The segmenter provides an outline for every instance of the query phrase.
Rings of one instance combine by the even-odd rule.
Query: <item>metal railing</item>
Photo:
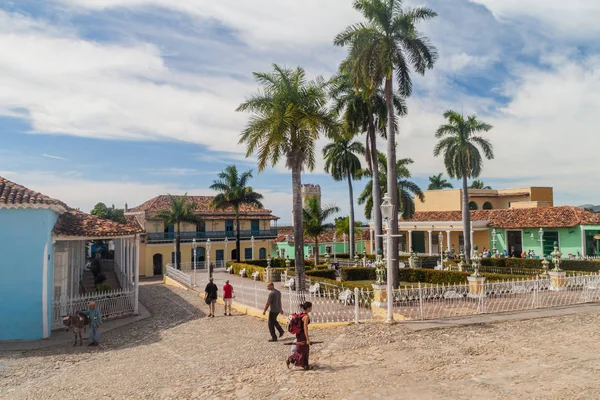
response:
[[[192,287],[192,277],[184,272],[175,268],[173,264],[167,264],[166,269],[166,275],[171,278],[187,286],[188,287]]]
[[[180,232],[180,240],[186,242],[195,239],[199,240],[212,239],[225,239],[226,237],[230,240],[235,239],[235,231],[217,231],[195,232],[196,231],[188,232]],[[268,230],[240,230],[240,238],[247,239],[253,236],[256,238],[277,237],[277,229],[272,229]],[[175,238],[175,232],[159,232],[155,233],[148,233],[147,238],[149,242],[166,241],[173,241]]]
[[[132,314],[134,313],[135,290],[132,288],[124,289],[78,295],[68,298],[58,298],[53,300],[52,307],[52,329],[56,329],[65,328],[62,321],[64,316],[76,314],[79,311],[87,309],[89,301],[94,301],[97,307],[101,312],[104,319],[110,319]]]

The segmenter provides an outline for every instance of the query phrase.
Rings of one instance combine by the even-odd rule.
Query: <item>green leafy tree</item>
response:
[[[424,194],[418,185],[410,180],[411,176],[408,166],[414,162],[409,158],[404,158],[396,161],[396,171],[398,192],[397,194],[398,202],[396,207],[403,219],[411,219],[415,212],[415,204],[414,199],[417,198],[422,202],[424,201]],[[359,196],[358,202],[365,205],[365,217],[370,220],[374,207],[373,198],[371,194],[373,190],[373,181],[371,178],[366,184],[365,188]],[[379,173],[380,177],[387,178],[388,174],[387,167],[387,160],[385,155],[381,151],[378,155],[379,167]],[[381,185],[385,185],[383,178]]]
[[[290,169],[292,174],[293,222],[298,229],[294,229],[295,253],[295,271],[298,282],[297,289],[302,292],[305,288],[304,243],[302,226],[303,214],[301,190],[301,172],[306,169],[312,171],[315,165],[315,144],[321,133],[331,134],[337,130],[337,122],[327,107],[327,85],[321,77],[311,81],[306,79],[305,72],[302,68],[288,69],[274,64],[272,73],[253,73],[260,87],[259,91],[240,105],[236,111],[252,112],[250,120],[241,135],[240,143],[247,145],[247,156],[257,153],[259,171],[264,170],[267,165],[276,165],[281,159],[285,160],[286,167]]]
[[[449,188],[449,189],[453,188],[453,185],[444,178],[442,173],[435,175],[429,177],[430,185],[429,183],[428,190],[440,190]]]
[[[186,193],[182,196],[174,196],[168,194],[170,201],[170,208],[158,211],[155,215],[155,218],[163,220],[165,227],[172,225],[175,227],[175,241],[176,247],[175,251],[176,255],[176,265],[177,269],[181,269],[180,232],[181,234],[180,227],[181,223],[197,223],[201,221],[195,213],[195,205],[191,202],[189,200]]]
[[[396,141],[394,121],[393,80],[395,75],[398,83],[400,95],[405,99],[412,94],[411,70],[421,75],[433,67],[437,57],[437,52],[428,39],[416,29],[416,23],[434,18],[437,14],[429,8],[403,8],[402,0],[354,0],[354,8],[363,15],[366,21],[349,26],[335,37],[334,44],[341,46],[349,46],[349,57],[357,74],[361,86],[371,90],[379,86],[383,80],[388,117],[387,122],[387,160],[388,164],[387,189],[393,204],[397,204],[398,198],[396,167]],[[391,234],[398,234],[398,219],[392,218],[390,222]],[[395,237],[391,245],[392,254],[398,254],[398,241]],[[398,260],[394,261],[395,270],[398,265]]]
[[[351,227],[349,215],[345,217],[339,217],[335,219],[334,223],[335,233],[337,237],[341,238],[345,233],[349,237],[353,236],[356,238],[360,237],[360,231],[358,230],[363,224],[359,221],[354,221],[353,228],[352,230],[353,234],[351,234]]]
[[[485,185],[483,181],[481,180],[474,180],[469,187],[471,189],[492,189],[492,187],[490,186]]]
[[[362,88],[358,82],[358,74],[351,59],[346,59],[340,67],[340,73],[332,79],[330,95],[334,101],[334,112],[343,122],[349,131],[366,134],[365,151],[365,160],[369,171],[375,182],[373,195],[375,203],[381,204],[381,187],[378,174],[373,174],[373,166],[377,164],[377,135],[386,139],[387,109],[384,92],[381,85],[372,89]],[[378,208],[374,210],[375,248],[382,248],[382,225],[381,210]],[[406,115],[406,103],[398,96],[394,96],[394,104],[399,115]]]
[[[126,223],[126,221],[123,209],[116,209],[114,205],[107,207],[103,202],[98,202],[91,211],[90,214],[94,215],[100,218],[110,220],[121,223]]]
[[[331,174],[335,181],[339,181],[347,179],[348,185],[350,208],[349,221],[350,257],[354,257],[354,242],[355,238],[354,231],[354,200],[352,180],[361,178],[362,172],[360,160],[357,155],[364,155],[365,151],[365,147],[360,142],[352,141],[351,137],[346,136],[338,138],[332,143],[327,144],[323,149],[323,153],[325,160],[325,171]]]
[[[245,204],[263,208],[261,201],[264,196],[254,191],[252,187],[248,186],[248,182],[252,177],[252,170],[247,171],[239,175],[236,165],[231,165],[217,175],[219,179],[214,181],[210,188],[221,193],[215,196],[211,203],[211,206],[221,210],[231,208],[235,211],[236,235],[236,260],[240,263],[240,227],[239,212],[240,206]]]
[[[325,222],[341,210],[337,207],[332,205],[322,207],[319,200],[316,196],[308,199],[306,206],[303,210],[303,230],[305,235],[314,239],[315,248],[314,255],[314,259],[315,265],[318,265],[319,255],[319,247],[318,236],[333,226],[329,223]]]
[[[480,176],[483,166],[483,160],[479,148],[481,148],[486,159],[490,160],[494,158],[493,147],[489,141],[478,134],[482,132],[487,132],[492,129],[491,125],[478,120],[475,115],[470,116],[465,119],[462,115],[452,110],[448,110],[443,115],[447,122],[439,127],[435,136],[439,140],[434,149],[434,156],[443,155],[445,168],[450,178],[457,179],[462,179],[462,207],[464,250],[466,261],[470,265],[471,249],[471,244],[470,236],[471,228],[467,180]]]

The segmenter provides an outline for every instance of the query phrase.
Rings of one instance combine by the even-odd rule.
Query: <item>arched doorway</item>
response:
[[[156,275],[162,275],[163,273],[163,258],[162,254],[154,254],[153,259],[153,274]]]
[[[260,248],[259,251],[259,259],[266,259],[266,248]]]
[[[233,249],[231,252],[231,259],[232,261],[236,261],[237,259],[237,254],[236,249]]]
[[[477,202],[476,204],[474,201],[470,201],[472,202],[469,202],[469,210],[478,210]]]
[[[492,210],[493,208],[492,204],[489,202],[485,202],[483,205],[482,209],[485,210]]]

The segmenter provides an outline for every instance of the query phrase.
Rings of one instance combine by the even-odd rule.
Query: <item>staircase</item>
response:
[[[113,268],[107,268],[103,267],[102,272],[106,277],[104,284],[110,285],[113,290],[121,289],[121,287]],[[96,288],[94,284],[94,279],[93,274],[89,271],[84,271],[84,274],[81,283],[84,293],[92,293],[96,292]]]

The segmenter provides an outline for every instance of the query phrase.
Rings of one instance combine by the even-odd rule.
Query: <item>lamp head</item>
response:
[[[383,201],[380,207],[381,208],[382,218],[389,221],[393,218],[394,210],[394,206],[391,202],[391,197],[386,193],[383,197]]]

